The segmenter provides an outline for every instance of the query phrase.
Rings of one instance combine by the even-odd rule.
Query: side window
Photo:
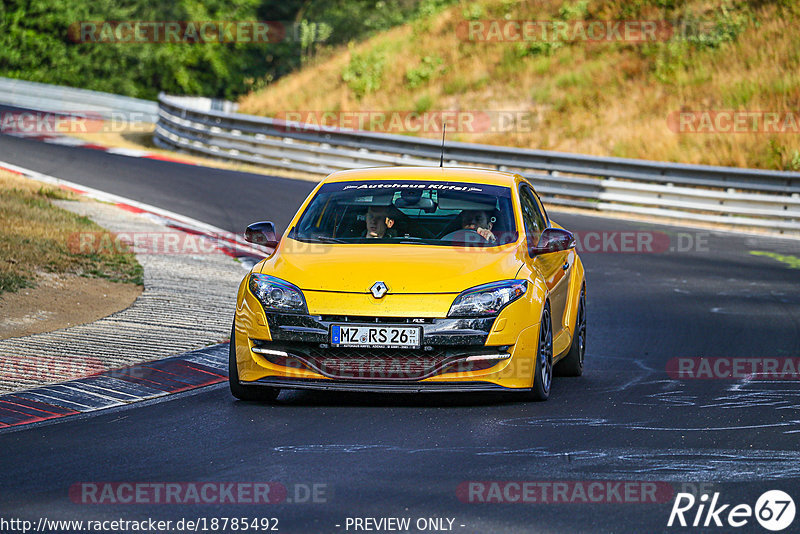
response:
[[[520,186],[520,202],[522,211],[522,215],[529,246],[536,245],[542,232],[546,226],[545,219],[541,212],[533,192],[528,186],[524,184]]]

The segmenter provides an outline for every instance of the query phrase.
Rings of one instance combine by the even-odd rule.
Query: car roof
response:
[[[323,183],[355,181],[399,180],[422,181],[430,180],[456,182],[476,183],[502,186],[513,187],[515,178],[513,173],[497,171],[487,169],[465,168],[411,167],[375,167],[368,168],[338,171],[333,173],[324,179]]]

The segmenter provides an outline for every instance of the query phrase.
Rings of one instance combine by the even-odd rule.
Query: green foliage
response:
[[[727,43],[734,42],[750,22],[750,16],[744,7],[737,8],[733,6],[723,4],[716,13],[713,19],[704,19],[699,17],[689,16],[679,22],[679,37],[697,49],[716,49]]]
[[[693,82],[689,80],[684,80],[681,74],[687,71],[690,66],[697,66],[708,63],[708,58],[701,54],[715,51],[729,43],[733,43],[752,21],[752,13],[747,5],[726,3],[717,9],[712,17],[702,17],[688,12],[673,23],[675,34],[667,43],[648,44],[641,47],[644,56],[656,56],[653,66],[653,75],[659,82],[672,85]],[[734,95],[733,100],[749,100],[746,88],[741,95]]]
[[[586,18],[588,14],[588,0],[579,0],[575,2],[566,3],[559,8],[559,17],[564,21],[582,20]]]
[[[460,94],[465,92],[469,89],[470,85],[470,81],[464,77],[460,75],[455,75],[452,80],[445,82],[443,89],[444,94],[449,95]]]
[[[299,35],[303,61],[304,62],[314,55],[319,44],[329,39],[333,30],[331,26],[324,22],[310,22],[305,19],[301,21],[299,28]]]
[[[415,111],[418,113],[424,113],[428,111],[432,108],[433,104],[433,99],[428,95],[424,95],[418,99],[415,103]]]
[[[591,77],[583,70],[572,70],[559,75],[555,79],[555,86],[564,89],[572,87],[589,87],[592,82]]]
[[[796,150],[791,150],[787,147],[779,143],[774,138],[769,140],[767,159],[769,167],[783,170],[796,171],[800,170],[800,151]]]
[[[414,15],[419,18],[426,18],[436,14],[446,7],[454,3],[455,0],[421,0],[418,5]]]
[[[454,0],[284,0],[280,2],[265,0],[175,0],[171,2],[156,0],[4,0],[0,5],[0,76],[85,88],[143,98],[155,99],[159,92],[233,99],[261,87],[299,67],[322,47],[347,43],[411,20],[435,13]],[[194,43],[135,43],[79,42],[81,21],[276,21],[283,25],[285,36],[276,42]]]
[[[689,58],[688,46],[686,42],[682,41],[671,41],[662,45],[654,45],[653,48],[658,55],[653,64],[653,75],[660,83],[673,85],[678,71],[686,68]],[[645,53],[649,53],[648,49]]]
[[[342,79],[359,99],[366,95],[379,89],[382,81],[385,60],[382,53],[374,48],[362,54],[352,53],[349,64],[344,67],[342,73]]]
[[[15,292],[22,288],[33,287],[33,283],[26,277],[17,273],[11,272],[0,272],[0,294],[7,292]]]
[[[409,69],[406,73],[406,87],[413,89],[425,84],[431,79],[442,72],[441,66],[443,62],[442,58],[435,56],[425,56],[418,67]]]
[[[546,103],[551,101],[552,97],[552,92],[551,87],[547,84],[543,83],[535,86],[534,87],[531,92],[531,98],[534,102],[539,103]]]
[[[455,0],[310,0],[301,12],[303,18],[312,21],[323,22],[331,27],[330,44],[341,44],[363,39],[382,31],[415,19],[427,17],[437,12],[447,5],[452,4]]]
[[[617,14],[616,19],[621,20],[625,20],[638,19],[642,17],[643,13],[647,13],[646,9],[654,7],[664,10],[673,10],[684,0],[619,0],[615,1]]]
[[[797,171],[800,170],[800,151],[794,150],[791,156],[788,166],[789,170]]]
[[[172,3],[163,3],[152,0],[129,0],[122,2],[107,0],[77,0],[70,2],[53,2],[49,0],[6,0],[0,13],[0,75],[34,81],[79,87],[145,98],[155,98],[160,90],[176,94],[190,94],[232,98],[249,90],[248,80],[270,72],[281,73],[282,67],[263,61],[266,56],[297,48],[294,43],[169,43],[80,42],[80,21],[245,21],[264,20],[258,15],[259,0],[210,1],[178,0]]]
[[[754,96],[756,96],[762,89],[754,80],[746,80],[724,87],[720,95],[723,106],[729,108],[740,108],[748,105]]]
[[[462,11],[462,16],[467,20],[479,20],[485,17],[485,12],[484,8],[481,4],[475,3],[468,3],[466,7]]]
[[[526,43],[515,43],[515,45],[512,49],[514,55],[518,58],[522,58],[528,56],[550,56],[557,50],[566,44],[562,41],[551,41],[533,40]]]
[[[784,255],[773,252],[767,251],[750,251],[750,254],[756,256],[762,256],[770,258],[785,264],[790,268],[796,269],[800,269],[800,258],[790,255]]]

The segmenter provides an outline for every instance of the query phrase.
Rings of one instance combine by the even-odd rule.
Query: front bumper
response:
[[[244,384],[260,385],[279,388],[353,391],[442,392],[467,391],[496,391],[517,390],[531,387],[533,364],[526,347],[535,345],[539,325],[517,333],[515,345],[486,346],[496,318],[463,319],[451,318],[399,318],[340,316],[317,316],[282,314],[266,314],[266,327],[247,328],[246,321],[237,321],[236,350],[240,381]],[[330,326],[335,323],[406,324],[419,326],[423,328],[422,346],[418,349],[376,349],[329,347]]]
[[[260,340],[251,340],[251,351],[276,366],[310,371],[331,379],[354,381],[374,380],[388,382],[405,382],[416,381],[456,372],[472,372],[486,370],[511,358],[506,347],[464,346],[454,347],[428,345],[421,349],[330,348],[327,344],[301,343],[279,343]]]
[[[427,382],[405,383],[357,382],[348,382],[333,380],[307,379],[291,379],[275,377],[269,377],[247,383],[255,385],[285,389],[321,390],[326,391],[405,393],[444,393],[467,392],[512,392],[517,390],[488,382]]]

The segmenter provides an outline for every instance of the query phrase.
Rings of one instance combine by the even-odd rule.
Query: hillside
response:
[[[4,0],[0,5],[0,76],[116,93],[134,97],[155,99],[161,90],[172,94],[235,98],[297,68],[320,47],[329,47],[367,36],[430,12],[449,0],[231,0],[220,2],[197,0],[176,0],[172,2],[157,0],[72,0],[68,2],[54,2],[50,0]]]
[[[283,117],[290,111],[300,111],[313,118],[328,110],[336,113],[394,111],[402,117],[413,111],[431,114],[456,110],[496,119],[500,111],[519,119],[511,128],[464,128],[447,136],[455,140],[602,155],[748,167],[800,170],[800,46],[796,29],[800,16],[800,4],[792,0],[718,3],[696,0],[642,0],[635,3],[618,0],[595,0],[579,2],[486,0],[459,4],[378,34],[367,40],[326,50],[303,68],[241,99],[241,112]],[[531,38],[492,43],[466,34],[471,22],[489,28],[490,21],[535,21],[566,22],[571,29],[592,21],[655,21],[669,28],[669,39],[660,32],[658,41],[588,41],[576,32],[558,39]],[[391,132],[440,137],[438,128],[409,132],[393,128]],[[683,124],[679,112],[699,112]],[[475,35],[494,38],[489,31]]]

